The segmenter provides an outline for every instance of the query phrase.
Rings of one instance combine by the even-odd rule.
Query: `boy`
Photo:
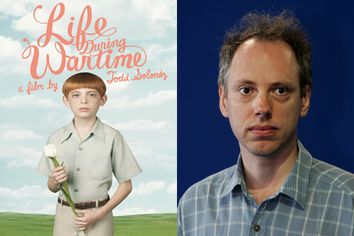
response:
[[[64,236],[77,235],[78,230],[84,231],[85,235],[104,236],[113,235],[113,227],[112,210],[126,198],[132,189],[131,178],[139,174],[141,170],[124,139],[118,131],[104,124],[96,116],[100,106],[104,105],[107,99],[105,85],[101,78],[91,73],[77,73],[68,78],[64,83],[62,89],[64,103],[70,108],[74,115],[73,121],[68,125],[55,131],[49,138],[48,144],[54,144],[57,152],[58,161],[64,162],[62,166],[53,169],[49,158],[43,154],[37,168],[38,172],[48,177],[48,189],[56,194],[60,189],[60,185],[67,180],[72,199],[75,203],[77,218],[73,213],[61,191],[57,203],[53,235],[58,236]],[[120,184],[110,200],[108,192],[112,184],[112,171]]]

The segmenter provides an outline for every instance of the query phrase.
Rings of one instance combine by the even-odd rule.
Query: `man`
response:
[[[217,236],[234,235],[354,235],[354,175],[345,171],[313,158],[297,138],[296,129],[299,119],[307,114],[310,104],[312,79],[311,64],[311,50],[305,34],[294,17],[285,12],[276,17],[263,14],[249,14],[244,17],[240,28],[227,33],[220,54],[219,77],[218,81],[219,91],[219,104],[222,115],[229,119],[231,128],[240,145],[240,154],[236,165],[208,177],[189,188],[180,200],[178,214],[178,235],[213,235]]]

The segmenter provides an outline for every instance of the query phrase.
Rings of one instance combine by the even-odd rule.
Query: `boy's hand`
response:
[[[86,210],[76,210],[76,212],[78,216],[75,217],[76,226],[81,230],[85,230],[86,229],[91,225],[95,223],[101,219],[102,218],[101,213],[99,210],[100,209],[90,209]]]
[[[66,173],[65,168],[64,166],[60,166],[53,169],[53,177],[54,183],[58,186],[64,182],[68,179],[68,177]]]

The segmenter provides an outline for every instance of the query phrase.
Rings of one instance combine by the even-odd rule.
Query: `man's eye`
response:
[[[277,88],[274,90],[277,95],[284,95],[288,93],[289,91],[289,89],[285,87],[280,87],[278,88]]]
[[[249,95],[252,91],[253,90],[249,87],[241,87],[239,90],[241,94],[245,95]]]
[[[97,94],[93,93],[88,94],[92,97],[96,97],[96,95]]]
[[[74,93],[73,95],[72,93],[72,97],[78,97],[80,95],[76,93]]]

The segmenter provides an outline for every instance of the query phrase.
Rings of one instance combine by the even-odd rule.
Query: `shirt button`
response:
[[[80,168],[76,168],[77,171],[80,171]]]
[[[254,226],[254,230],[255,232],[259,232],[261,228],[262,227],[258,224],[255,224]]]
[[[79,151],[82,151],[84,149],[81,147],[79,147]]]
[[[75,192],[78,192],[78,189],[74,189]]]

